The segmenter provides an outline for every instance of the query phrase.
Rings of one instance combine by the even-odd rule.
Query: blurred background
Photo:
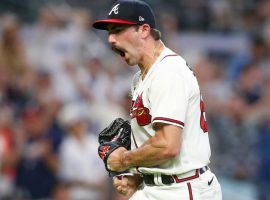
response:
[[[116,117],[128,118],[130,102],[129,91],[133,74],[139,69],[133,67],[129,67],[113,54],[106,43],[106,31],[94,31],[91,27],[93,20],[106,16],[112,0],[1,0],[0,7],[0,200],[121,200],[126,199],[115,194],[102,162],[97,156],[97,134]],[[163,34],[163,40],[166,45],[184,57],[193,69],[198,79],[205,100],[212,154],[210,167],[217,175],[222,186],[224,200],[270,200],[270,194],[270,40],[270,0],[148,0],[156,13],[159,28]]]

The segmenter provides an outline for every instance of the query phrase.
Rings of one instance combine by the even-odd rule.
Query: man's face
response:
[[[142,45],[140,37],[139,27],[137,26],[124,25],[114,24],[109,24],[107,28],[108,28],[108,41],[110,44],[112,48],[112,50],[119,54],[126,62],[129,65],[135,65],[139,63],[142,56],[141,55],[142,50],[141,52]]]

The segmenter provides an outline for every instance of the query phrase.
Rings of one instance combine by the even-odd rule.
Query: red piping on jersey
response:
[[[193,197],[191,185],[189,182],[187,183],[189,194],[190,200],[193,200]]]
[[[176,120],[168,118],[161,117],[157,117],[153,119],[153,121],[158,120],[166,121],[175,123],[180,125],[183,126],[185,125],[183,122]]]
[[[132,137],[134,141],[135,147],[138,148],[138,146],[135,139],[133,132],[131,132]]]
[[[160,62],[166,58],[166,57],[173,56],[180,56],[176,54],[171,54],[164,56],[160,61]]]
[[[191,180],[199,177],[199,171],[200,170],[196,169],[195,175],[191,176],[186,178],[180,179],[175,175],[173,175],[174,179],[175,179],[176,183],[179,183]]]

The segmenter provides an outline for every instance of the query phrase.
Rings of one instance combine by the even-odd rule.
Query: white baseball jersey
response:
[[[131,125],[132,129],[132,149],[140,147],[144,142],[154,135],[153,125],[158,122],[174,125],[182,128],[182,135],[183,140],[180,154],[173,159],[159,166],[151,167],[140,167],[132,169],[131,172],[174,174],[181,174],[204,166],[209,164],[210,153],[210,149],[207,126],[205,119],[204,104],[202,100],[198,83],[196,78],[193,73],[187,65],[184,59],[166,47],[151,68],[143,80],[139,76],[139,72],[135,76],[132,91]]]

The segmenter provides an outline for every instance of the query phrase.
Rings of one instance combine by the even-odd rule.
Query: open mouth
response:
[[[125,51],[123,49],[113,46],[112,45],[112,50],[118,54],[122,57],[125,57]]]

